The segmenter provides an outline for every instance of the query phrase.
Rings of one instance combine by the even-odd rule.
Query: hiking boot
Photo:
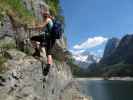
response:
[[[45,68],[43,70],[43,75],[46,76],[48,75],[50,68],[50,64],[47,64]]]

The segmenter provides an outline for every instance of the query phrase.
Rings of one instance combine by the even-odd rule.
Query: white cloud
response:
[[[96,36],[98,37],[89,38],[84,42],[80,44],[75,45],[73,48],[76,49],[86,49],[95,47],[104,43],[109,39],[101,36]]]
[[[72,52],[73,57],[76,61],[80,61],[85,62],[88,56],[89,55],[82,55],[83,52],[85,52],[85,50],[70,50],[71,54]]]
[[[88,57],[88,55],[84,56],[79,54],[80,55],[75,55],[73,56],[76,61],[79,61],[86,62],[86,61]]]
[[[93,51],[89,52],[93,55],[97,56],[98,57],[102,57],[104,50],[100,49],[99,49],[95,51]]]
[[[82,53],[86,51],[84,50],[70,50],[70,51],[73,55],[77,55]]]

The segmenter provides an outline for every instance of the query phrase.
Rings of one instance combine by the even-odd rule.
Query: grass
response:
[[[62,9],[60,5],[60,0],[45,0],[43,1],[47,3],[49,7],[50,13],[58,19],[65,25],[64,19],[65,20],[64,16],[61,15],[62,11]]]
[[[22,3],[21,0],[0,0],[0,7],[1,11],[0,14],[1,12],[12,13],[12,16],[13,14],[15,18],[16,16],[16,20],[17,18],[19,22],[20,21],[22,23],[28,23],[26,24],[30,23],[33,18],[33,17],[30,11],[27,10]]]
[[[61,12],[61,8],[59,0],[43,0],[46,1],[46,2],[49,6],[50,11],[52,14],[52,15],[56,16],[60,14]]]

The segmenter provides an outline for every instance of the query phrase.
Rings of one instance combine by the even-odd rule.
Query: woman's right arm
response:
[[[49,19],[46,20],[41,24],[36,25],[29,27],[29,29],[34,30],[39,30],[40,31],[41,30],[45,27],[47,27],[45,26],[49,23]]]

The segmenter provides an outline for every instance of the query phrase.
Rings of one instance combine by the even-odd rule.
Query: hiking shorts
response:
[[[43,47],[45,47],[46,51],[47,56],[48,55],[51,55],[52,54],[52,50],[56,40],[50,36],[38,35],[36,36],[34,36],[30,38],[31,41],[35,41],[40,42],[40,46]]]
[[[56,40],[51,37],[47,37],[46,40],[46,51],[47,55],[51,55],[52,54],[52,50],[54,46]]]
[[[36,41],[41,43],[45,41],[44,36],[42,35],[37,35],[30,38],[31,41]]]

